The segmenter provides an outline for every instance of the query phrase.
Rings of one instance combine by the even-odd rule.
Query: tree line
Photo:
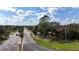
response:
[[[63,41],[72,41],[77,40],[78,42],[79,38],[79,24],[73,23],[65,25],[60,25],[60,23],[56,22],[51,22],[49,16],[48,15],[44,15],[44,16],[40,18],[39,24],[35,26],[29,26],[28,28],[33,31],[34,34],[37,35],[38,35],[44,38],[51,38],[52,40]]]
[[[21,34],[23,31],[23,27],[21,26],[6,26],[8,25],[2,26],[1,24],[0,29],[0,41],[2,41],[7,40],[11,32],[16,32],[17,30],[20,34],[21,37],[22,35]]]
[[[18,30],[20,34],[21,37],[23,37],[23,28],[25,27],[31,30],[34,34],[39,36],[43,38],[50,38],[53,42],[53,40],[60,41],[66,41],[64,42],[68,41],[67,42],[71,41],[75,41],[75,40],[79,41],[79,24],[74,23],[65,25],[60,25],[60,23],[56,22],[51,22],[49,16],[48,15],[44,15],[44,16],[40,18],[39,22],[40,23],[34,26],[0,26],[0,42],[2,40],[6,40],[8,37],[9,33],[13,32]]]

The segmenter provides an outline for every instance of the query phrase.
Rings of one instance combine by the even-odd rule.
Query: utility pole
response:
[[[67,41],[67,25],[65,28],[65,41]]]

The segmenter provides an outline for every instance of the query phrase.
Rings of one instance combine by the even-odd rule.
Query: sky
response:
[[[77,7],[4,7],[6,8],[2,7],[4,8],[0,8],[0,25],[37,25],[39,22],[40,18],[44,16],[44,15],[48,15],[50,17],[50,21],[57,22],[58,22],[62,25],[66,25],[72,23],[79,23],[79,8]]]

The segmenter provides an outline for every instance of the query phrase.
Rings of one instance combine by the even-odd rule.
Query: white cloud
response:
[[[9,21],[15,22],[19,22],[23,21],[24,17],[22,16],[14,16],[10,19],[13,19]]]
[[[0,10],[11,11],[12,12],[16,12],[16,8],[10,7],[1,7]]]
[[[54,7],[46,7],[48,8],[44,7],[40,7],[40,9],[44,10],[42,11],[48,11],[46,12],[52,15],[54,13],[56,13],[54,12],[60,8],[56,7],[58,8]]]
[[[38,18],[44,15],[44,13],[37,13],[34,11],[30,10],[24,11],[26,10],[20,9],[16,10],[16,8],[12,8],[6,7],[8,8],[0,8],[0,10],[9,11],[13,12],[18,15],[14,16],[16,15],[14,15],[10,17],[4,17],[6,16],[0,17],[0,24],[5,24],[10,25],[11,24],[15,25],[21,22],[25,19],[25,17],[29,17],[27,16],[32,15],[34,16],[35,14]],[[28,20],[28,19],[27,18],[27,20]],[[21,23],[21,24],[22,24],[23,23]]]
[[[25,11],[21,10],[17,10],[16,12],[16,8],[10,7],[2,7],[4,8],[0,8],[0,10],[9,11],[13,12],[18,15],[15,16],[14,14],[12,17],[7,17],[3,16],[5,17],[0,17],[0,19],[3,19],[1,20],[0,21],[0,23],[7,24],[17,24],[15,23],[23,21],[24,18],[25,17],[20,14],[23,13]],[[20,11],[21,13],[19,13]]]
[[[39,19],[48,13],[44,12],[41,12],[43,13],[38,13],[34,14],[38,17],[36,18]]]
[[[18,24],[18,23],[23,21],[24,17],[14,16],[10,17],[0,17],[0,25],[14,25]]]
[[[18,9],[20,10],[17,10],[16,14],[20,16],[29,16],[30,14],[34,15],[33,14],[31,14],[36,12],[31,10],[24,11],[23,9]]]
[[[25,12],[23,9],[18,9],[20,10],[17,10],[16,14],[20,16],[26,13]]]
[[[18,14],[15,17],[14,15],[11,17],[6,18],[4,15],[5,19],[4,18],[2,23],[5,23],[5,22],[9,24],[14,24],[18,22],[22,22],[25,19],[25,17],[28,17],[30,15],[30,16],[36,16],[36,19],[39,20],[41,17],[43,17],[44,15],[47,15],[49,13],[52,17],[53,18],[53,22],[56,19],[53,17],[53,12],[55,12],[55,10],[57,10],[57,8],[52,8],[52,7],[49,7],[49,8],[44,8],[44,7],[41,7],[41,8],[43,11],[47,10],[46,12],[40,12],[40,13],[37,13],[38,12],[32,11],[32,10],[28,10],[27,11],[22,9],[18,9],[17,11],[16,8],[14,8],[13,7],[11,8],[11,7],[7,7],[7,8],[0,8],[0,10],[11,11],[11,12],[14,12],[15,14]],[[6,20],[4,21],[4,20]],[[28,20],[28,19],[27,19]],[[34,21],[34,20],[33,21]],[[6,21],[7,21],[7,22]]]
[[[41,10],[46,11],[46,8],[44,7],[40,7],[40,9],[43,9]]]
[[[4,17],[0,17],[0,25],[6,25],[8,20],[12,20],[10,18]],[[11,24],[10,22],[12,21],[8,22]]]
[[[20,25],[20,22],[21,24],[23,23],[24,24],[23,22],[26,22],[24,21],[25,17],[28,17],[29,15],[35,15],[36,13],[35,11],[32,11],[32,10],[27,10],[26,12],[25,10],[22,9],[19,9],[16,11],[16,8],[0,8],[0,10],[9,11],[13,12],[18,15],[14,15],[10,17],[6,17],[4,16],[3,17],[2,16],[0,17],[0,24],[2,24],[5,25],[6,23],[7,25],[11,25],[12,24],[13,25],[19,24]],[[28,19],[27,19],[28,20]],[[22,21],[23,21],[23,22]],[[22,23],[21,22],[22,22]]]
[[[0,23],[5,23],[6,22],[5,18],[6,19],[5,17],[1,17],[0,19]]]
[[[37,12],[30,10],[27,11],[26,10],[24,16],[29,16],[30,14],[33,15],[35,14],[32,14]]]
[[[66,18],[65,20],[61,21],[60,25],[61,23],[61,25],[65,25],[73,23],[79,23],[79,20],[78,19]]]
[[[36,18],[34,19],[37,19],[38,23],[39,21],[38,20],[45,15],[47,15],[52,18],[49,18],[52,20],[50,21],[55,21],[60,22],[60,19],[53,16],[55,15],[52,14],[56,13],[56,11],[60,8],[47,7],[49,8],[39,7],[45,12],[40,12],[40,13],[30,10],[26,10],[28,11],[21,9],[16,10],[16,8],[0,8],[2,10],[9,11],[13,12],[17,14],[16,17],[14,14],[13,16],[8,18],[4,16],[5,17],[0,17],[0,24],[4,23],[5,24],[18,24],[20,22],[24,21],[25,18],[26,16],[26,19],[29,15],[32,16],[36,16]],[[74,19],[66,18],[65,20],[61,21],[61,23],[62,25],[67,24],[69,24],[73,22],[78,23],[79,21]],[[33,19],[34,24],[36,21],[37,20],[35,20]],[[28,19],[25,20],[28,21]],[[24,25],[25,22],[23,23]],[[32,19],[31,17],[30,19]],[[49,14],[50,14],[50,15],[49,16]],[[6,23],[6,21],[7,21],[7,22]],[[22,24],[22,23],[21,23],[21,24]]]
[[[48,7],[49,8],[44,7],[40,7],[40,10],[41,8],[44,12],[37,13],[33,14],[33,15],[37,16],[37,20],[38,20],[45,15],[48,15],[49,16],[51,20],[49,21],[59,21],[59,19],[54,17],[53,12],[54,14],[57,9],[58,11],[58,8]]]
[[[55,17],[54,17],[53,13],[54,15],[59,8],[53,7],[44,8],[46,7],[39,7],[44,11],[46,11],[46,14],[50,17],[51,21],[59,21],[59,19]]]
[[[78,23],[79,25],[79,19],[72,19],[73,24],[74,23]]]
[[[54,12],[60,8],[53,7],[55,8],[51,7],[48,7],[47,9],[49,14],[50,12],[51,16],[53,13],[56,13]]]

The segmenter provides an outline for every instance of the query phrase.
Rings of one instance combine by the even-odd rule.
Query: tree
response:
[[[42,34],[42,36],[46,36],[48,34],[49,28],[49,23],[50,19],[47,15],[43,15],[45,16],[41,17],[39,22],[38,29]]]

